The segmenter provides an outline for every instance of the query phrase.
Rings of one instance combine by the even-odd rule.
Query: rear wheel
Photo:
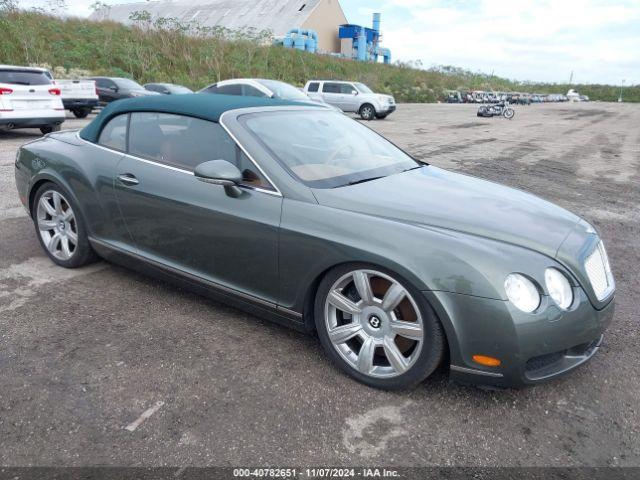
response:
[[[346,265],[330,271],[322,281],[317,292],[315,304],[315,321],[320,341],[331,360],[348,375],[370,386],[391,390],[410,388],[421,382],[433,372],[440,362],[444,348],[444,338],[441,325],[427,302],[418,291],[391,272],[365,265]]]
[[[48,125],[41,127],[40,128],[41,133],[44,135],[54,132],[60,131],[62,129],[61,128],[60,124],[55,124],[53,125]]]
[[[365,120],[371,120],[376,116],[376,112],[374,107],[370,104],[365,104],[360,107],[359,113],[362,119]]]
[[[515,113],[514,109],[510,108],[505,108],[503,112],[503,116],[508,119],[512,119],[514,117]]]
[[[76,118],[86,118],[89,114],[91,111],[91,109],[85,108],[78,108],[80,109],[76,109],[72,110],[72,112]]]
[[[50,183],[45,183],[37,191],[34,201],[32,215],[39,241],[50,259],[60,266],[71,268],[76,268],[92,262],[97,258],[88,240],[85,226],[80,216],[78,208],[70,200],[71,196],[56,184]]]

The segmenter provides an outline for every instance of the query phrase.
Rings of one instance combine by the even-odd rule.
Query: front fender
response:
[[[442,291],[506,301],[503,285],[508,273],[519,272],[533,279],[540,285],[544,285],[544,271],[549,265],[565,270],[553,259],[532,250],[518,246],[461,232],[408,223],[319,205],[285,199],[283,206],[280,245],[281,304],[300,312],[303,307],[306,286],[311,285],[322,273],[336,265],[349,262],[363,262],[381,266],[397,273],[421,291]]]

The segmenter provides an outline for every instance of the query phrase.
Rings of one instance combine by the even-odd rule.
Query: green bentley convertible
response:
[[[421,163],[363,125],[323,106],[248,97],[194,94],[133,99],[112,103],[84,130],[54,133],[23,146],[18,153],[15,172],[19,196],[32,218],[39,241],[52,261],[65,268],[79,267],[100,257],[164,278],[240,308],[315,333],[332,361],[348,375],[369,385],[386,389],[408,388],[420,383],[445,361],[454,380],[501,387],[531,384],[554,378],[586,362],[597,352],[613,312],[614,282],[603,243],[593,228],[578,216],[530,194]]]

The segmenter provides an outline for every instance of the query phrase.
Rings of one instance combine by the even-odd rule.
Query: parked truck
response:
[[[70,111],[78,118],[84,118],[88,116],[94,108],[99,105],[99,100],[94,80],[77,79],[71,80],[63,79],[59,79],[54,82],[60,87],[62,101],[65,109]]]

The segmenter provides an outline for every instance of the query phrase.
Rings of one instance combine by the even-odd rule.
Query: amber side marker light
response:
[[[473,355],[472,357],[473,361],[484,366],[495,367],[499,366],[502,363],[499,359],[487,356],[481,355]]]

